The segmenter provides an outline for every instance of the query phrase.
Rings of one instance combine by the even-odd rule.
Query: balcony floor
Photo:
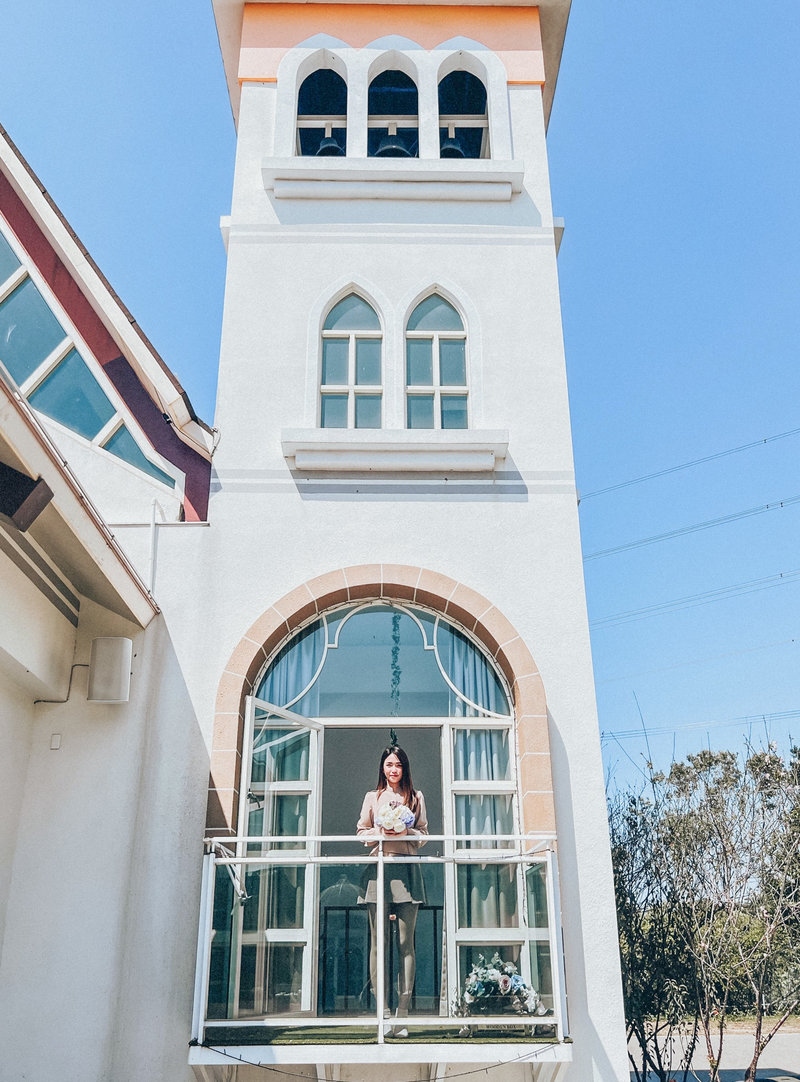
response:
[[[572,1042],[530,1033],[530,1027],[514,1026],[490,1029],[470,1037],[460,1037],[454,1028],[429,1028],[411,1032],[408,1038],[386,1038],[383,1044],[378,1043],[374,1027],[361,1026],[343,1027],[282,1027],[255,1025],[242,1027],[208,1026],[204,1043],[190,1047],[189,1064],[221,1064],[235,1061],[261,1064],[354,1063],[370,1064],[456,1062],[461,1063],[492,1063],[518,1061],[534,1063],[565,1063],[572,1061]]]

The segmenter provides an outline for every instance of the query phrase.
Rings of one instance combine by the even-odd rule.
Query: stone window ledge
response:
[[[337,199],[480,201],[508,201],[522,190],[524,167],[523,161],[463,160],[421,160],[330,158],[298,158],[266,158],[261,165],[264,187],[273,192],[276,199]]]
[[[291,468],[304,472],[407,472],[414,473],[491,472],[507,456],[508,434],[507,430],[409,430],[283,429],[281,435],[283,454]]]

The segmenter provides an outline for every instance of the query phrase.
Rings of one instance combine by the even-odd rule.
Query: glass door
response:
[[[281,1015],[312,1012],[316,926],[317,865],[308,859],[318,854],[318,843],[308,839],[319,833],[319,766],[323,733],[319,722],[251,696],[247,701],[244,741],[247,758],[241,775],[247,782],[240,795],[239,839],[236,857],[263,859],[243,864],[246,897],[234,916],[233,929],[239,948],[231,951],[232,981],[237,1017]]]

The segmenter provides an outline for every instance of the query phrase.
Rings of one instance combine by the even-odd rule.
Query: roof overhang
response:
[[[39,179],[4,129],[0,125],[0,169],[11,188],[63,263],[122,354],[128,360],[141,383],[161,412],[169,417],[180,439],[206,460],[211,459],[213,440],[210,428],[197,418],[188,396],[175,376],[146,337],[52,200]]]
[[[24,399],[0,377],[0,462],[33,479],[43,478],[53,496],[26,531],[77,591],[103,607],[145,628],[160,610],[148,589],[111,533],[101,516]]]
[[[543,94],[545,117],[549,119],[572,0],[539,0],[538,4],[525,0],[436,0],[436,6],[515,7],[539,7],[546,79]],[[264,3],[288,2],[286,0],[212,0],[221,50],[234,118],[238,122],[240,87],[238,77],[239,57],[245,2]],[[381,0],[385,4],[406,4],[408,0]],[[301,0],[301,2],[330,2],[330,0]],[[360,0],[338,0],[347,3]]]

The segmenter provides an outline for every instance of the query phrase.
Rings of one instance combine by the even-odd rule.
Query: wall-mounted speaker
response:
[[[112,703],[125,703],[129,701],[133,640],[123,637],[98,637],[93,640],[91,648],[87,700],[91,702]]]

